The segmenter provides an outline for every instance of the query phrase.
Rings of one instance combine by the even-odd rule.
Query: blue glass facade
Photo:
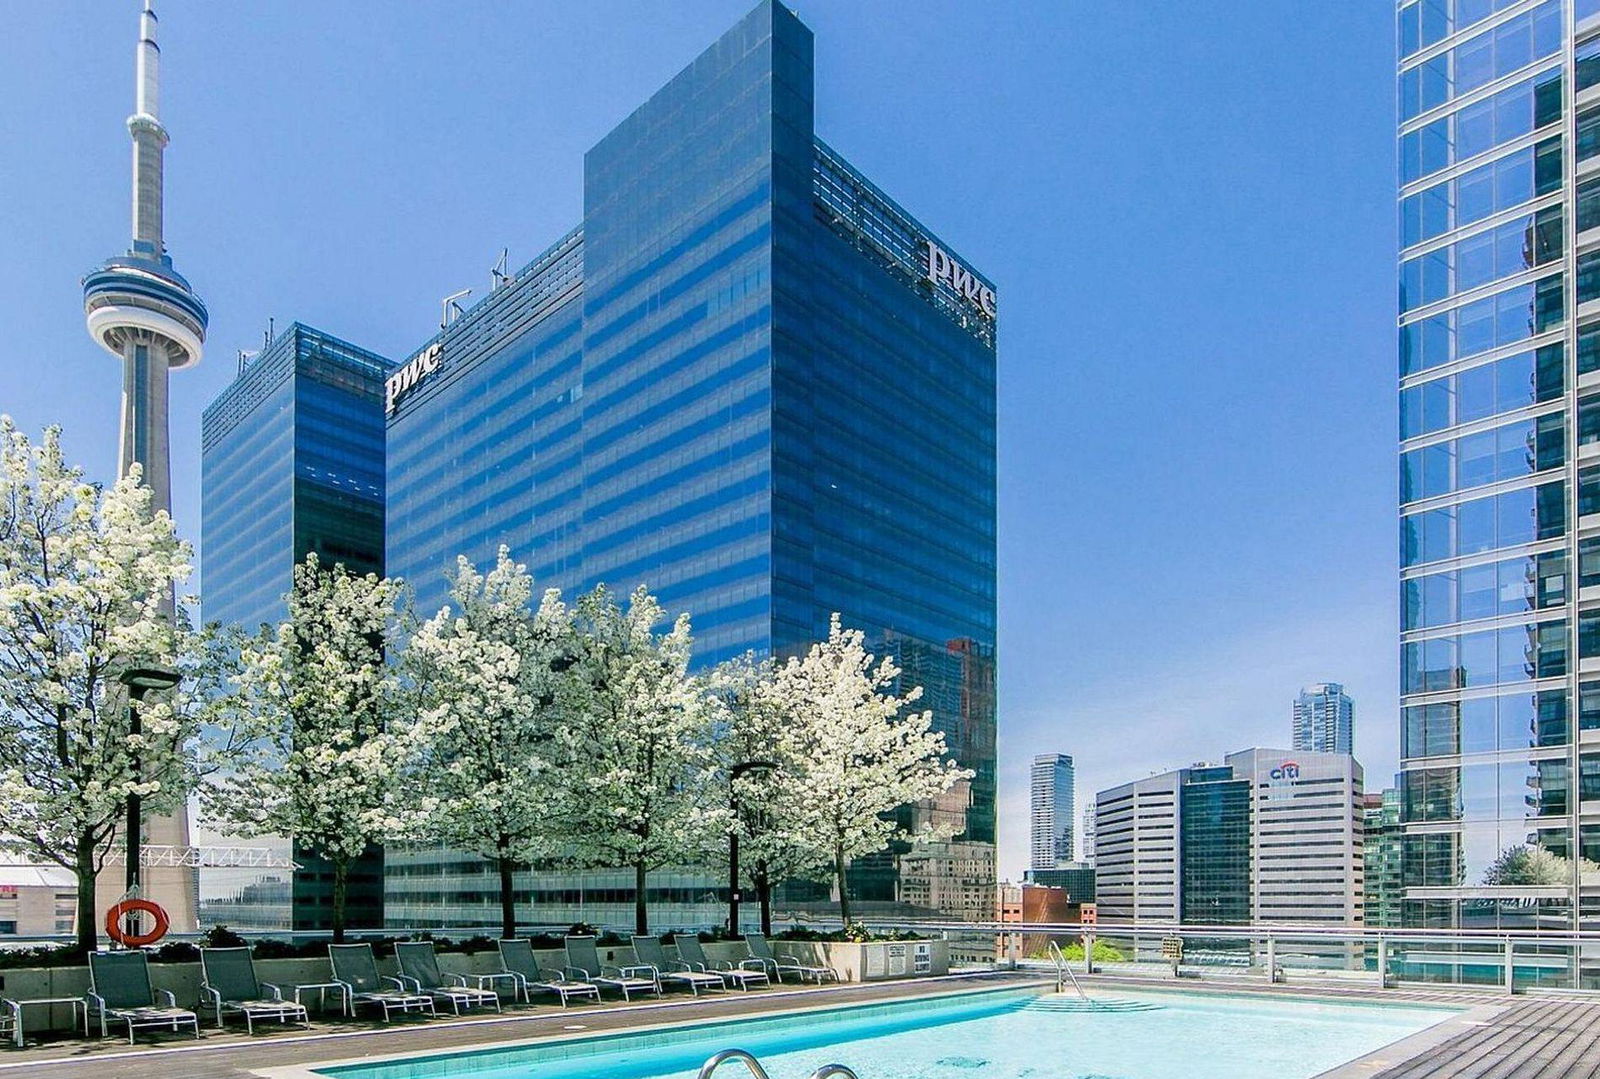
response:
[[[991,913],[994,827],[995,463],[994,287],[814,135],[812,34],[788,9],[763,2],[586,154],[583,223],[441,332],[390,378],[387,569],[412,583],[422,612],[444,602],[444,571],[458,553],[485,562],[503,542],[530,565],[539,584],[575,591],[603,581],[620,590],[647,583],[669,609],[692,612],[699,665],[745,652],[791,655],[825,634],[834,610],[898,660],[926,697],[956,756],[978,775],[948,802],[905,811],[952,820],[963,865],[987,859],[987,883],[967,882],[972,908]],[[961,907],[946,883],[904,880],[892,856],[857,867],[861,900]]]
[[[296,322],[241,368],[236,379],[205,410],[202,421],[202,618],[251,632],[284,616],[283,596],[291,587],[294,564],[313,551],[326,563],[341,562],[357,573],[383,572],[385,491],[383,385],[391,364],[382,357]],[[331,876],[319,859],[297,850],[291,921],[295,928],[326,928],[331,906]],[[382,857],[375,851],[352,867],[348,913],[353,925],[382,925]]]
[[[1399,117],[1402,771],[1398,781],[1399,916],[1408,926],[1592,928],[1600,907],[1600,833],[1581,778],[1600,769],[1589,731],[1600,725],[1600,468],[1600,272],[1600,0],[1404,0],[1397,5]],[[1515,981],[1570,985],[1600,982],[1593,963],[1562,960],[1514,970]],[[1464,966],[1458,975],[1503,980],[1505,971]]]

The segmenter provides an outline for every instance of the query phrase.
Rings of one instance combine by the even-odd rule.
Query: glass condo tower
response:
[[[1401,920],[1410,927],[1594,929],[1600,903],[1600,0],[1409,0],[1398,5],[1400,485],[1402,608]],[[1563,953],[1518,959],[1517,983],[1600,983],[1600,959]],[[1467,979],[1505,977],[1499,958],[1464,954],[1435,964]]]

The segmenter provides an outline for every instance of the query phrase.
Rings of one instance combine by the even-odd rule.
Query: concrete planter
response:
[[[949,973],[949,944],[942,940],[878,941],[862,943],[836,942],[773,941],[775,952],[789,955],[805,965],[828,967],[844,982],[865,982],[940,975]]]

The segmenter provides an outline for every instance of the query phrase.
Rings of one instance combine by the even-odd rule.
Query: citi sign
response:
[[[1300,767],[1297,762],[1287,761],[1269,771],[1269,779],[1277,781],[1290,781],[1297,780],[1300,775]]]
[[[401,398],[425,378],[438,370],[441,362],[442,342],[435,342],[408,362],[386,380],[386,412],[392,414]]]
[[[936,285],[941,282],[948,284],[954,291],[970,303],[975,304],[988,318],[995,319],[997,308],[995,291],[984,284],[972,273],[931,240],[926,240],[926,279]]]

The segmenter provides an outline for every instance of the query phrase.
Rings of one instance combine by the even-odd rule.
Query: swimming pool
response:
[[[916,1001],[830,1008],[696,1025],[370,1063],[317,1067],[314,1074],[337,1079],[688,1079],[712,1053],[734,1046],[758,1055],[772,1079],[803,1079],[823,1063],[842,1062],[867,1079],[1305,1079],[1459,1014],[1446,1009],[1140,992],[1118,998],[1138,1007],[1112,1011],[1056,1010],[1063,1001],[1031,989],[966,993]],[[719,1076],[748,1079],[741,1066],[731,1063]]]

